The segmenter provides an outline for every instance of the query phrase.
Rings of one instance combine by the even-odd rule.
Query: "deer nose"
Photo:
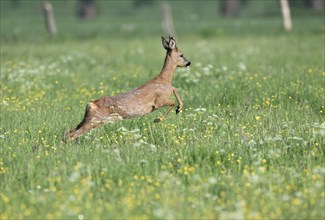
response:
[[[186,67],[190,66],[191,64],[192,63],[188,61],[186,64]]]

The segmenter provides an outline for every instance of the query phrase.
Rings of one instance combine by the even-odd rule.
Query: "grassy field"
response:
[[[322,13],[293,11],[293,32],[287,34],[282,31],[281,18],[276,5],[270,1],[245,7],[240,18],[224,19],[215,15],[216,3],[212,1],[196,2],[177,1],[172,4],[179,47],[192,63],[190,68],[177,70],[173,82],[184,103],[184,111],[178,115],[171,113],[163,123],[154,124],[152,120],[164,113],[163,109],[140,118],[118,122],[93,131],[77,141],[66,144],[62,142],[64,132],[77,125],[83,117],[85,104],[90,100],[127,91],[140,85],[160,72],[165,53],[160,38],[162,34],[159,4],[134,10],[128,1],[101,1],[101,17],[91,21],[81,21],[76,18],[74,1],[54,2],[59,33],[56,38],[48,39],[43,24],[38,1],[21,1],[20,7],[14,8],[6,1],[1,1],[1,74],[0,179],[1,219],[68,219],[123,219],[127,218],[156,219],[325,219],[325,119],[324,87],[325,83],[324,52],[324,26]]]

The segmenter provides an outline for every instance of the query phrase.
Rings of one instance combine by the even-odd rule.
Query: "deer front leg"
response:
[[[176,114],[177,114],[182,111],[183,103],[180,98],[179,94],[177,93],[176,88],[173,88],[173,92],[175,96],[178,103],[178,105],[176,109]]]
[[[168,100],[165,102],[160,104],[159,107],[168,106],[169,106],[165,113],[160,117],[156,118],[154,121],[154,123],[160,122],[165,119],[165,118],[169,113],[175,105],[175,102],[172,100]]]

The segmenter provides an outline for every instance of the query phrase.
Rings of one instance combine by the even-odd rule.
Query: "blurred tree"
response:
[[[11,0],[11,4],[13,8],[17,8],[20,7],[20,0]]]
[[[78,3],[78,16],[83,19],[91,19],[96,17],[98,13],[98,9],[95,0],[79,0]]]
[[[324,10],[325,2],[324,4],[325,0],[311,0],[311,2],[313,9],[317,10],[318,11],[322,11]]]
[[[221,14],[226,17],[231,17],[238,16],[239,14],[240,6],[241,1],[239,0],[221,0],[220,2],[221,6],[220,8],[221,10]]]
[[[151,5],[153,4],[154,0],[134,0],[134,4],[133,2],[134,7],[138,8],[141,7]]]
[[[290,4],[290,5],[295,6],[302,6],[304,7],[311,8],[317,11],[324,11],[325,9],[325,0],[289,0]]]

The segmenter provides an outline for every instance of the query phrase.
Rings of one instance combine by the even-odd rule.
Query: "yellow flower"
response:
[[[300,200],[297,198],[296,198],[292,200],[292,204],[296,206],[300,204]]]
[[[261,116],[255,116],[255,118],[258,122],[261,118]]]
[[[0,194],[1,199],[4,203],[8,203],[9,202],[9,198],[5,195],[4,194]]]

